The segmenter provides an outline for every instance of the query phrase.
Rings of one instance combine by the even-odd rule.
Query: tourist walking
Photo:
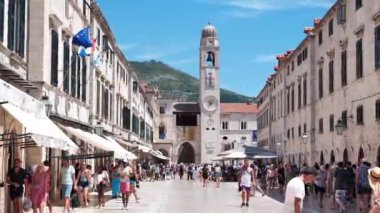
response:
[[[33,213],[44,213],[45,203],[46,205],[47,199],[49,186],[50,178],[50,173],[45,171],[43,166],[42,165],[38,165],[35,172],[32,177],[32,180],[30,188],[30,196],[29,196],[32,203]]]
[[[370,213],[380,213],[380,168],[378,167],[374,167],[368,171],[368,175],[369,183],[373,192],[372,198],[371,201],[372,209],[371,207]]]
[[[89,206],[88,197],[88,191],[90,186],[91,176],[91,172],[88,168],[87,170],[87,166],[86,162],[83,162],[80,170],[78,173],[78,175],[75,186],[76,189],[79,190],[79,199],[82,199],[84,204],[84,207],[88,207]]]
[[[220,183],[222,175],[221,168],[219,164],[216,164],[214,169],[215,175],[215,180],[217,189],[218,188],[220,187]]]
[[[137,189],[136,189],[138,185],[139,182],[138,181],[135,173],[135,169],[133,167],[130,174],[129,173],[130,179],[130,194],[129,196],[133,195],[135,197],[136,203],[139,203],[140,198],[138,197],[137,193]]]
[[[371,164],[366,161],[367,160],[363,158],[360,164],[356,175],[357,191],[357,195],[359,204],[360,212],[366,212],[370,207],[370,202],[369,204],[371,193],[372,195],[372,189],[371,189],[368,177],[368,172],[371,166]]]
[[[328,172],[330,168],[330,165],[328,164],[327,163],[324,167],[324,169],[320,169],[317,173],[317,175],[314,182],[315,186],[315,190],[318,196],[319,200],[319,207],[322,208],[323,208],[323,202],[324,196],[326,192],[327,182],[328,176]]]
[[[279,188],[281,193],[285,192],[284,191],[285,179],[285,168],[284,168],[282,163],[280,163],[277,169],[277,173]]]
[[[241,190],[241,194],[242,202],[241,207],[245,207],[243,206],[249,207],[249,200],[250,196],[251,188],[253,185],[256,185],[256,180],[254,172],[254,170],[250,167],[248,158],[247,160],[246,158],[244,161],[244,164],[240,170],[239,174],[238,183]]]
[[[347,202],[347,191],[348,177],[348,173],[344,166],[343,162],[339,162],[338,164],[338,168],[336,170],[334,175],[334,179],[333,184],[335,192],[335,199],[340,209],[340,212],[346,212],[347,210],[346,204]]]
[[[15,213],[22,213],[22,198],[24,191],[24,184],[26,187],[27,183],[27,176],[28,176],[25,170],[21,167],[22,161],[19,159],[15,159],[13,163],[14,163],[14,165],[10,170],[7,175],[7,183],[11,185],[9,185],[9,191],[11,200],[13,204],[13,208]]]
[[[122,209],[127,209],[128,205],[129,198],[131,189],[130,188],[130,179],[129,177],[132,172],[132,170],[128,163],[124,163],[124,168],[121,173],[120,186],[120,191],[122,194],[122,201],[123,205]]]
[[[276,177],[277,177],[276,170],[274,164],[271,164],[269,167],[268,171],[267,169],[267,193],[268,193],[274,189]]]
[[[202,173],[203,187],[207,187],[209,179],[209,171],[207,163],[206,165],[205,163],[202,169]]]
[[[52,176],[50,167],[51,165],[49,161],[47,160],[46,159],[43,163],[44,167],[44,171],[48,173],[49,175],[49,181],[50,179],[48,186],[47,198],[46,205],[48,206],[49,210],[50,213],[54,212],[52,211],[52,207],[53,209],[52,205],[50,193],[52,180]]]
[[[285,199],[283,212],[286,213],[301,213],[302,211],[303,204],[303,200],[305,196],[305,184],[309,184],[313,182],[317,174],[315,168],[309,167],[303,167],[300,172],[300,175],[291,179],[287,185],[285,195]]]
[[[67,158],[63,158],[62,161],[62,166],[60,174],[59,184],[61,188],[61,194],[63,195],[64,199],[64,212],[69,212],[70,210],[70,198],[74,183],[75,183],[75,169],[71,164],[70,166],[69,161]]]
[[[104,193],[106,188],[109,184],[109,176],[106,168],[104,166],[103,168],[99,168],[98,172],[95,176],[94,180],[96,185],[98,196],[98,208],[104,207],[105,206],[105,202]]]
[[[120,172],[119,167],[120,169],[120,164],[117,165],[112,168],[111,178],[112,196],[113,199],[118,198],[120,193]]]

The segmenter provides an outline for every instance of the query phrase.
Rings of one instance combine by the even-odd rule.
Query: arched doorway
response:
[[[343,156],[343,162],[345,165],[348,161],[348,153],[347,149],[344,149]]]
[[[358,154],[358,162],[362,162],[361,161],[365,156],[364,151],[362,147],[360,147]]]
[[[376,163],[379,168],[380,165],[380,145],[377,150]]]
[[[321,151],[320,154],[320,165],[324,165],[325,164],[323,151]]]
[[[160,151],[164,156],[169,157],[168,151],[164,149],[160,149],[157,151]]]
[[[195,163],[195,152],[193,147],[190,143],[186,142],[179,147],[178,152],[178,163]]]
[[[334,150],[331,150],[330,157],[330,164],[334,164],[335,162],[335,155]]]

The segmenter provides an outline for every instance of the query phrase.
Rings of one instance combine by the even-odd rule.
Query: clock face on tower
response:
[[[210,118],[210,119],[207,120],[207,125],[209,126],[213,126],[214,124],[214,120]]]
[[[213,96],[209,95],[211,96],[207,96],[203,99],[202,103],[203,109],[209,112],[213,112],[217,110],[218,104],[218,99],[214,96]]]

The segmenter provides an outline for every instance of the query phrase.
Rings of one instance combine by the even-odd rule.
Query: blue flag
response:
[[[92,42],[89,35],[89,28],[85,28],[81,30],[73,37],[72,43],[76,45],[85,47],[86,48],[92,47]]]

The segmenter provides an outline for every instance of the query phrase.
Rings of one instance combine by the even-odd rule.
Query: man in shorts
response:
[[[239,187],[241,188],[241,192],[242,202],[241,207],[245,207],[243,206],[249,207],[249,200],[250,196],[251,188],[253,185],[256,185],[256,180],[254,170],[250,167],[248,158],[247,160],[245,158],[243,167],[240,170],[238,184],[239,182]]]
[[[73,185],[75,182],[75,169],[71,164],[70,166],[69,161],[67,158],[63,158],[62,161],[62,166],[60,174],[60,180],[59,180],[61,188],[61,192],[64,198],[64,212],[69,212],[70,210],[70,198],[73,187]]]
[[[303,167],[300,172],[300,176],[295,177],[291,179],[287,185],[285,194],[285,198],[283,212],[290,213],[301,213],[302,211],[303,204],[303,200],[305,196],[305,184],[312,184],[317,174],[317,172],[315,168],[311,167]]]
[[[11,185],[9,191],[11,200],[13,204],[14,212],[17,213],[22,213],[23,211],[21,207],[22,207],[22,199],[24,191],[24,184],[27,185],[27,174],[25,170],[21,167],[22,163],[23,162],[19,159],[15,159],[14,161],[14,165],[10,170],[7,175],[7,183]]]

